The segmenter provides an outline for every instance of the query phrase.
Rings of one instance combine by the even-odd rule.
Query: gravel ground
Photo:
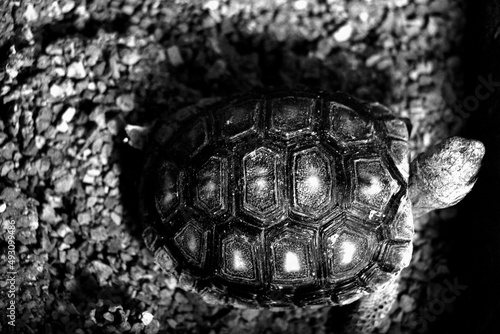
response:
[[[258,1],[63,0],[55,1],[5,0],[0,5],[0,181],[1,247],[6,250],[8,221],[16,221],[16,330],[22,333],[341,333],[344,318],[355,306],[342,308],[298,309],[276,312],[207,305],[197,296],[175,288],[176,282],[161,272],[141,239],[137,187],[144,158],[143,152],[128,145],[124,130],[127,125],[145,126],[203,98],[219,97],[257,87],[309,85],[332,91],[343,90],[365,99],[380,101],[412,121],[411,146],[414,155],[463,128],[465,119],[456,110],[463,96],[462,55],[465,4],[460,0]],[[398,298],[385,317],[370,321],[375,333],[443,333],[454,302],[446,302],[445,309],[434,307],[443,304],[440,295],[446,285],[456,279],[447,262],[446,222],[455,216],[454,208],[428,215],[417,222],[413,260],[400,279]],[[7,282],[0,281],[0,309],[7,310]],[[7,275],[8,259],[5,251],[0,258],[0,274]],[[2,311],[0,332],[8,333],[6,312]]]

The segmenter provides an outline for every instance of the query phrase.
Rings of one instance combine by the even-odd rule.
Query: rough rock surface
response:
[[[210,98],[268,85],[308,85],[330,90],[344,90],[361,98],[380,101],[412,121],[412,152],[413,156],[461,129],[465,117],[459,113],[463,91],[461,48],[465,9],[462,0],[306,1],[243,1],[77,0],[5,1],[0,6],[0,200],[1,221],[15,219],[17,250],[17,324],[21,333],[323,333],[340,332],[345,315],[355,307],[286,310],[277,312],[205,305],[198,296],[175,288],[175,281],[163,274],[143,244],[137,206],[137,185],[144,157],[142,151],[128,145],[124,129],[139,129],[203,98]],[[432,214],[417,221],[413,260],[399,281],[397,297],[383,317],[365,326],[379,333],[423,333],[439,327],[454,303],[446,303],[446,310],[434,308],[447,282],[456,278],[448,266],[446,239],[438,237],[455,211],[451,209]],[[0,309],[6,309],[5,287],[0,285]],[[0,255],[0,274],[6,274],[6,253]],[[6,226],[2,225],[0,244],[4,250]],[[1,333],[8,328],[2,312]]]

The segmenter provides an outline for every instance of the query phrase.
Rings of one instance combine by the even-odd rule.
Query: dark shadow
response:
[[[328,313],[327,320],[325,324],[325,328],[328,333],[345,333],[346,327],[349,323],[353,312],[356,312],[357,308],[360,303],[359,301],[340,307],[331,307]]]
[[[124,209],[123,214],[123,220],[132,236],[136,238],[143,244],[142,239],[141,214],[139,210],[140,197],[139,188],[141,177],[144,171],[143,168],[146,160],[144,152],[133,148],[131,146],[120,141],[121,142],[115,142],[113,155],[115,154],[121,169],[119,190],[120,188],[121,203]]]
[[[83,323],[82,319],[90,319],[90,315],[92,310],[99,324],[109,324],[103,318],[103,314],[109,310],[109,308],[115,305],[120,305],[129,310],[133,310],[141,301],[133,298],[127,293],[128,287],[125,283],[119,284],[111,283],[101,288],[96,274],[84,273],[76,276],[67,290],[65,285],[62,290],[60,289],[59,293],[64,294],[69,293],[64,305],[74,305],[74,309],[66,309],[54,319],[52,314],[47,315],[46,322],[43,328],[43,333],[54,333],[73,334],[77,328],[83,328]],[[96,325],[91,327],[93,333],[103,333],[103,327]],[[116,316],[116,321],[110,325],[118,327],[120,323],[120,319]],[[69,312],[69,320],[61,317],[66,317]]]
[[[465,285],[466,289],[453,305],[455,309],[443,322],[434,324],[433,333],[500,333],[500,327],[500,287],[498,283],[500,279],[500,195],[500,139],[498,135],[500,126],[500,92],[498,83],[489,97],[481,102],[478,109],[470,113],[466,120],[466,126],[461,133],[464,137],[478,139],[486,145],[486,153],[477,183],[471,193],[457,206],[458,212],[456,219],[448,222],[446,237],[450,244],[450,260],[451,268],[461,285]],[[500,41],[497,34],[500,23],[500,5],[497,1],[490,0],[480,2],[467,0],[467,20],[464,61],[466,80],[466,96],[476,96],[476,89],[481,83],[479,77],[486,79],[491,76],[494,82],[500,83]]]

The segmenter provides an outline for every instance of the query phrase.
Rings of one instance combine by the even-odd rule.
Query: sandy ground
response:
[[[461,0],[307,1],[202,1],[116,0],[6,1],[0,5],[0,185],[0,213],[3,222],[0,243],[6,250],[8,221],[16,221],[16,329],[20,333],[328,333],[340,332],[339,313],[350,311],[327,307],[318,310],[300,309],[276,312],[207,305],[197,296],[175,288],[175,280],[163,274],[142,242],[137,190],[144,154],[124,141],[126,125],[146,126],[180,108],[206,98],[225,96],[256,87],[309,85],[331,91],[343,90],[364,99],[382,102],[412,122],[411,145],[413,156],[463,128],[465,118],[459,111],[463,95],[462,40],[464,25],[464,5]],[[375,320],[376,333],[425,333],[443,330],[454,302],[440,300],[443,289],[456,278],[447,263],[447,238],[441,238],[443,227],[455,214],[454,208],[431,214],[417,222],[412,264],[401,275],[398,298],[385,318]],[[8,307],[8,283],[0,282],[0,310]],[[9,260],[5,251],[0,258],[0,273],[7,276]],[[0,331],[6,334],[10,328],[3,312]]]

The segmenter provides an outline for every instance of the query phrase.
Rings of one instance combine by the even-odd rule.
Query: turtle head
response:
[[[419,155],[412,162],[410,168],[409,191],[413,209],[413,215],[417,217],[435,209],[442,209],[456,204],[463,199],[472,188],[477,178],[477,176],[485,151],[485,147],[480,141],[467,139],[459,137],[451,137],[435,146],[428,151]]]

